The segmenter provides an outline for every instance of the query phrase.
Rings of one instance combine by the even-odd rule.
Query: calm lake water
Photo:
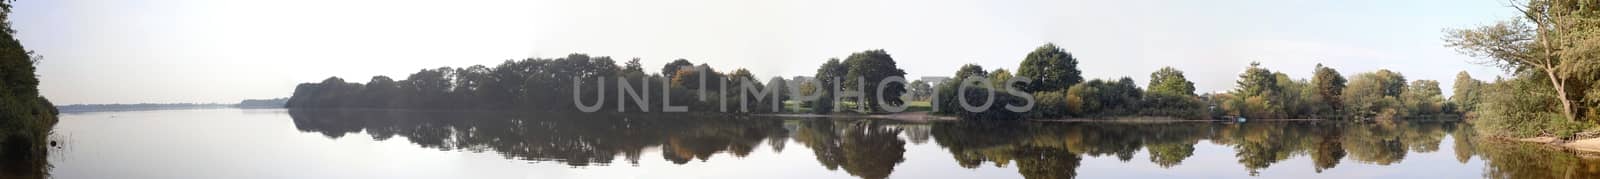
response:
[[[1348,122],[1254,122],[1241,124],[1213,122],[1147,123],[989,122],[959,121],[918,123],[863,119],[792,119],[753,117],[719,117],[519,115],[484,113],[368,111],[312,111],[213,109],[79,113],[63,115],[51,138],[64,144],[50,150],[51,176],[63,178],[1093,178],[1600,178],[1600,160],[1535,145],[1477,139],[1466,124],[1451,122],[1354,123]]]

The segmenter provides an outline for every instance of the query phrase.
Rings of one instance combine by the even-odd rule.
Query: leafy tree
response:
[[[898,77],[904,79],[905,72],[897,67],[896,63],[888,53],[880,49],[855,53],[849,56],[844,62],[848,68],[845,78],[846,88],[864,87],[864,89],[857,89],[863,93],[862,98],[866,98],[866,108],[870,111],[879,111],[879,104],[884,103],[891,105],[902,105],[905,103],[898,97],[905,93],[905,83],[887,83],[888,86],[879,91],[879,83],[890,77]],[[877,97],[881,95],[885,97],[881,102]]]
[[[1164,67],[1151,74],[1151,80],[1148,85],[1150,93],[1168,93],[1193,96],[1195,88],[1194,84],[1186,79],[1183,72],[1171,67]]]
[[[908,89],[911,94],[912,99],[917,100],[928,100],[931,95],[932,95],[933,87],[925,81],[920,80],[912,81]]]
[[[1274,74],[1276,81],[1278,92],[1274,94],[1273,101],[1277,102],[1272,115],[1279,117],[1298,118],[1308,116],[1317,112],[1318,109],[1313,106],[1312,96],[1306,93],[1310,85],[1309,82],[1302,80],[1295,80],[1284,73],[1278,72]]]
[[[1233,92],[1236,98],[1232,100],[1230,109],[1232,109],[1231,113],[1253,118],[1275,118],[1284,117],[1282,110],[1283,109],[1280,96],[1283,90],[1282,86],[1278,85],[1279,81],[1278,75],[1266,69],[1261,67],[1259,62],[1252,62],[1245,72],[1242,73],[1236,83],[1236,88]]]
[[[1143,90],[1138,88],[1131,78],[1124,77],[1114,82],[1106,82],[1098,79],[1075,85],[1067,90],[1067,99],[1069,111],[1077,116],[1086,117],[1105,117],[1134,114],[1139,111],[1139,106],[1144,95]]]
[[[1477,57],[1492,59],[1488,61],[1510,71],[1519,73],[1530,71],[1544,75],[1552,89],[1557,100],[1561,105],[1558,111],[1568,120],[1577,120],[1597,118],[1587,114],[1591,108],[1600,107],[1600,95],[1592,95],[1600,91],[1600,70],[1600,44],[1600,27],[1600,13],[1596,13],[1594,9],[1600,9],[1600,3],[1584,0],[1528,0],[1525,5],[1512,6],[1524,15],[1518,20],[1503,21],[1496,24],[1467,29],[1452,29],[1446,39],[1447,44],[1463,53]]]
[[[642,65],[639,58],[633,58],[624,65],[623,72],[625,74],[632,74],[643,75],[644,73]],[[664,74],[667,71],[663,71]]]
[[[1318,105],[1325,106],[1330,109],[1329,112],[1336,111],[1342,108],[1343,104],[1340,97],[1347,83],[1346,79],[1336,70],[1318,63],[1315,69],[1311,84],[1316,91],[1316,95],[1320,98],[1323,103]]]
[[[1458,73],[1453,86],[1453,92],[1450,101],[1462,112],[1471,112],[1475,110],[1482,99],[1483,88],[1486,86],[1485,82],[1472,78],[1465,70]]]
[[[407,96],[402,93],[400,85],[388,76],[373,76],[366,84],[362,92],[362,98],[365,102],[357,107],[372,108],[386,108],[402,106],[403,99],[397,99],[395,98]]]
[[[938,109],[937,113],[944,114],[959,114],[962,110],[959,99],[967,96],[958,91],[962,83],[968,83],[965,79],[969,77],[982,77],[987,78],[988,74],[981,66],[974,64],[965,64],[958,69],[950,81],[942,83],[938,86],[937,100],[933,103]],[[973,98],[967,98],[971,100],[983,99],[980,96]],[[971,86],[986,86],[982,84],[975,84]]]
[[[1277,84],[1277,78],[1272,71],[1260,67],[1260,62],[1252,62],[1245,72],[1239,75],[1239,79],[1236,83],[1237,88],[1234,92],[1238,95],[1245,96],[1271,96],[1280,91]]]
[[[1393,81],[1403,81],[1403,77],[1396,73],[1388,72],[1388,70],[1381,70],[1377,72],[1360,73],[1352,77],[1347,87],[1343,92],[1341,99],[1345,104],[1344,109],[1354,117],[1389,119],[1403,117],[1405,108],[1402,105],[1399,93],[1390,94],[1390,89],[1407,89],[1404,83],[1395,84]]]
[[[1438,82],[1433,80],[1415,80],[1407,87],[1409,87],[1404,93],[1404,102],[1408,111],[1415,115],[1434,115],[1444,112],[1444,99]]]
[[[812,105],[812,111],[818,113],[827,113],[834,110],[836,104],[833,100],[834,96],[833,92],[839,81],[846,77],[850,67],[845,64],[836,58],[832,58],[821,65],[814,76],[818,83],[818,87],[816,92],[820,92],[822,95],[816,103]]]
[[[676,79],[677,72],[683,69],[688,68],[693,68],[695,64],[685,59],[676,59],[664,65],[661,72],[663,76],[668,79]]]
[[[1036,81],[1028,84],[1028,88],[1022,89],[1026,92],[1032,92],[1062,90],[1079,83],[1084,80],[1077,66],[1078,62],[1071,54],[1053,44],[1046,44],[1037,48],[1027,55],[1018,69],[1018,76],[1026,77]]]
[[[993,70],[989,73],[989,79],[992,83],[991,87],[995,89],[1004,89],[1006,81],[1011,79],[1014,77],[1009,70],[1002,68],[997,69]],[[1022,89],[1026,87],[1019,86],[1018,89]]]
[[[35,66],[41,58],[23,46],[15,36],[16,31],[12,28],[9,19],[12,1],[0,1],[0,178],[34,176],[42,178],[48,174],[48,161],[45,157],[49,150],[46,146],[50,134],[57,121],[58,109],[47,99],[40,94],[37,88],[41,81],[37,78]]]

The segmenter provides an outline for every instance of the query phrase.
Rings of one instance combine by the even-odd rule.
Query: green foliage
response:
[[[1341,98],[1343,90],[1346,88],[1347,81],[1339,72],[1332,68],[1324,66],[1319,63],[1315,69],[1311,84],[1315,93],[1310,93],[1316,95],[1322,103],[1314,104],[1315,108],[1324,109],[1320,115],[1328,116],[1339,115],[1338,110],[1342,109],[1343,103]]]
[[[1164,67],[1151,74],[1151,80],[1148,85],[1150,93],[1165,93],[1187,95],[1194,95],[1195,85],[1186,79],[1183,72],[1171,67]]]
[[[1029,114],[1014,112],[1004,108],[1007,104],[1022,105],[1026,99],[1006,93],[1003,89],[993,83],[986,84],[979,81],[963,81],[969,77],[976,77],[986,79],[995,79],[995,75],[985,72],[982,67],[974,64],[968,64],[963,66],[956,72],[957,76],[950,81],[942,83],[938,86],[937,102],[938,110],[936,114],[953,115],[963,119],[990,120],[1015,120],[1022,119]],[[992,104],[980,112],[969,111],[962,108],[960,103],[962,98],[966,99],[969,105],[981,106],[984,100],[992,100]],[[967,83],[966,89],[962,92],[962,83]],[[1032,112],[1039,110],[1037,101],[1035,107]],[[1004,70],[994,70],[998,72],[1004,72]]]
[[[1285,99],[1283,98],[1285,85],[1279,85],[1281,76],[1283,80],[1287,80],[1286,75],[1278,75],[1268,69],[1260,67],[1260,62],[1252,62],[1248,68],[1241,74],[1236,82],[1236,89],[1232,91],[1233,99],[1228,99],[1224,106],[1230,115],[1242,116],[1250,118],[1283,118],[1288,116],[1285,113],[1283,104]],[[1284,83],[1290,83],[1286,81]]]
[[[1006,82],[1014,77],[1009,70],[1003,68],[992,70],[989,74],[989,80],[991,83],[991,88],[998,89],[1003,89]],[[1019,85],[1018,89],[1022,89],[1026,87],[1024,87]]]
[[[834,58],[827,61],[821,65],[814,76],[818,83],[815,92],[822,93],[821,97],[812,106],[811,110],[815,113],[828,113],[833,112],[836,104],[833,92],[840,80],[844,80],[850,68],[838,59]]]
[[[1550,86],[1546,85],[1548,80],[1545,76],[1534,73],[1521,73],[1514,78],[1489,84],[1482,91],[1482,101],[1476,107],[1476,117],[1468,120],[1477,129],[1480,134],[1491,136],[1519,138],[1523,137],[1546,136],[1571,137],[1572,132],[1592,127],[1592,124],[1577,123],[1565,118],[1559,111],[1559,103]]]
[[[59,112],[48,99],[41,96],[37,87],[40,82],[35,73],[35,66],[39,58],[21,44],[16,37],[10,23],[11,1],[0,1],[0,178],[32,176],[44,176],[48,169],[45,157],[48,149],[44,146],[53,127],[58,121],[56,117]]]
[[[1533,73],[1544,76],[1558,104],[1557,108],[1563,117],[1572,120],[1581,120],[1593,123],[1600,120],[1600,102],[1600,95],[1593,95],[1600,87],[1600,22],[1599,3],[1587,0],[1531,0],[1515,7],[1523,16],[1517,19],[1473,28],[1449,30],[1445,40],[1448,45],[1467,55],[1491,59],[1487,62],[1514,73]]]
[[[1069,104],[1067,97],[1066,91],[1046,91],[1044,92],[1037,92],[1032,94],[1036,102],[1035,108],[1027,115],[1031,118],[1055,118],[1071,116]]]
[[[1144,95],[1142,90],[1133,82],[1131,78],[1124,77],[1115,82],[1108,82],[1097,79],[1075,85],[1068,89],[1067,94],[1067,98],[1069,109],[1075,116],[1084,117],[1108,117],[1135,114],[1139,112],[1139,106]]]
[[[897,67],[896,63],[888,53],[881,49],[879,50],[869,50],[852,54],[844,61],[848,68],[845,83],[848,88],[855,88],[859,86],[864,89],[859,89],[863,94],[862,98],[866,98],[867,105],[866,109],[873,112],[880,111],[879,104],[884,103],[890,105],[903,105],[904,101],[899,98],[906,92],[905,83],[889,83],[884,85],[890,85],[883,88],[883,91],[879,91],[879,83],[890,77],[898,77],[904,79],[905,72]],[[881,101],[877,96],[885,96]]]
[[[1240,74],[1239,79],[1236,83],[1237,89],[1234,91],[1235,95],[1244,96],[1271,96],[1280,91],[1277,84],[1277,78],[1271,71],[1261,67],[1259,62],[1252,62],[1245,72]]]
[[[1409,89],[1404,92],[1403,99],[1404,106],[1411,112],[1411,115],[1418,116],[1438,115],[1445,113],[1445,100],[1442,96],[1442,93],[1438,82],[1433,80],[1416,80],[1409,85]]]
[[[686,69],[686,68],[691,69],[694,67],[694,64],[686,59],[677,59],[664,65],[661,72],[663,76],[667,79],[675,79],[675,76],[679,70]]]
[[[1141,102],[1140,110],[1139,114],[1146,116],[1162,116],[1186,119],[1205,119],[1209,117],[1209,112],[1205,110],[1207,107],[1205,103],[1195,96],[1191,95],[1168,92],[1153,91],[1149,93],[1145,93]]]
[[[1450,101],[1457,111],[1468,113],[1476,111],[1477,106],[1481,103],[1483,96],[1484,89],[1486,86],[1485,82],[1473,78],[1465,71],[1459,72],[1453,86],[1453,92]]]
[[[635,90],[648,96],[647,108],[658,110],[663,102],[661,92],[668,84],[677,83],[675,87],[665,90],[670,94],[673,105],[687,105],[694,109],[704,110],[719,109],[724,100],[737,100],[737,96],[722,97],[719,84],[725,83],[736,84],[740,82],[726,81],[727,77],[704,65],[692,68],[680,68],[672,83],[662,76],[647,76],[638,70],[636,63],[621,67],[608,57],[592,57],[581,54],[573,54],[564,58],[548,59],[530,59],[507,61],[494,67],[478,66],[463,68],[442,68],[423,69],[398,81],[385,76],[375,76],[365,84],[346,82],[343,78],[331,77],[318,83],[299,84],[286,105],[291,108],[375,108],[469,110],[487,109],[494,110],[574,111],[573,95],[577,95],[585,104],[593,104],[599,96],[607,96],[603,110],[638,112],[637,101],[629,100],[619,104],[619,80],[625,80]],[[706,71],[708,92],[701,99],[700,93],[691,93],[689,87],[698,88],[700,71]],[[729,106],[737,110],[737,101],[732,101]],[[751,78],[747,70],[740,77]],[[727,89],[731,93],[736,93],[738,89]],[[605,78],[604,83],[597,83],[600,78]],[[579,88],[574,88],[574,83],[578,83]]]
[[[987,73],[981,66],[974,64],[965,64],[959,68],[952,79],[939,85],[936,96],[937,100],[934,105],[938,107],[936,113],[949,115],[958,114],[963,111],[959,103],[958,97],[966,97],[957,91],[962,83],[967,83],[966,78],[971,77],[988,77]],[[973,86],[985,86],[981,84],[973,84]],[[968,98],[971,99],[982,99],[980,98]]]
[[[1403,76],[1386,70],[1358,74],[1352,77],[1347,87],[1342,93],[1341,99],[1345,105],[1344,109],[1353,117],[1389,119],[1399,117],[1405,109],[1402,103],[1400,93],[1406,89]]]
[[[1078,67],[1078,60],[1074,58],[1071,54],[1053,44],[1046,44],[1037,48],[1026,56],[1018,69],[1018,76],[1027,77],[1035,81],[1022,90],[1026,92],[1034,92],[1062,90],[1079,83],[1084,80]]]
[[[919,101],[925,101],[930,99],[932,95],[933,89],[931,85],[924,81],[920,80],[916,80],[911,82],[907,90],[910,94],[912,100]]]

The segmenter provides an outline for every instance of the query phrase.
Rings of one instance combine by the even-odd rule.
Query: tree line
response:
[[[1295,118],[1394,120],[1459,116],[1458,104],[1444,98],[1436,80],[1407,81],[1399,72],[1384,70],[1356,74],[1348,79],[1332,68],[1318,64],[1311,79],[1295,79],[1284,73],[1270,70],[1252,62],[1239,76],[1234,90],[1220,93],[1196,94],[1194,84],[1184,76],[1184,72],[1172,67],[1164,67],[1150,74],[1151,79],[1147,84],[1148,90],[1140,88],[1131,78],[1123,77],[1116,80],[1093,79],[1085,81],[1077,67],[1078,60],[1064,50],[1051,44],[1046,44],[1029,53],[1020,65],[1018,76],[1041,80],[1026,85],[1010,86],[1003,84],[977,84],[979,80],[940,84],[937,105],[944,109],[956,109],[963,100],[972,101],[991,97],[985,90],[996,91],[1011,87],[1021,89],[1027,95],[1016,95],[997,93],[991,98],[1001,104],[1027,103],[1021,99],[1032,97],[1037,103],[1035,109],[1028,112],[1012,112],[1000,110],[998,105],[984,112],[948,110],[939,113],[979,119],[1065,118],[1101,118],[1125,116],[1149,116],[1197,119],[1235,117],[1278,119]],[[975,79],[988,78],[989,83],[1013,77],[1006,69],[985,70],[980,65],[968,64],[955,71],[955,79]],[[964,85],[980,88],[963,92],[957,89]]]
[[[1400,73],[1388,70],[1360,73],[1347,78],[1331,67],[1317,65],[1312,79],[1296,79],[1253,63],[1240,74],[1234,90],[1221,93],[1197,94],[1193,83],[1178,68],[1164,67],[1152,73],[1145,89],[1127,76],[1114,80],[1083,78],[1073,54],[1053,44],[1045,44],[1028,53],[1014,73],[1005,69],[985,70],[982,66],[971,64],[961,66],[949,82],[934,84],[918,80],[906,83],[878,83],[891,78],[904,79],[905,73],[885,50],[871,50],[853,53],[844,59],[831,59],[820,65],[813,77],[788,79],[774,77],[763,83],[745,69],[737,69],[730,73],[719,72],[707,64],[695,64],[685,59],[677,59],[661,67],[662,74],[646,74],[637,58],[619,66],[611,58],[574,54],[563,58],[510,60],[494,67],[481,66],[424,69],[398,81],[385,76],[376,76],[366,83],[351,83],[337,77],[331,77],[319,83],[300,84],[286,104],[292,108],[373,108],[571,111],[589,105],[601,111],[632,112],[660,112],[661,107],[679,105],[697,111],[746,112],[876,113],[893,112],[879,106],[903,106],[909,101],[927,101],[933,113],[971,119],[1014,119],[1105,118],[1127,116],[1149,116],[1195,119],[1230,117],[1263,118],[1393,119],[1458,116],[1462,100],[1446,100],[1435,80],[1408,80]]]

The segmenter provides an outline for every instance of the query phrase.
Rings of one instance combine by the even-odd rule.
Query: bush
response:
[[[1556,109],[1560,109],[1559,102],[1552,96],[1546,94],[1554,94],[1554,90],[1549,85],[1543,84],[1548,80],[1540,74],[1518,74],[1518,77],[1488,85],[1481,94],[1481,101],[1476,108],[1476,118],[1468,120],[1480,133],[1490,136],[1518,138],[1532,137],[1549,134],[1559,137],[1570,137],[1575,133],[1587,127],[1583,124],[1565,118]]]
[[[1146,94],[1141,102],[1140,114],[1148,116],[1160,116],[1189,119],[1206,119],[1209,115],[1206,104],[1194,96],[1164,92],[1154,92]]]
[[[1070,107],[1068,97],[1064,91],[1046,91],[1031,94],[1035,97],[1036,103],[1035,108],[1027,115],[1031,118],[1055,118],[1070,117],[1069,108]]]

